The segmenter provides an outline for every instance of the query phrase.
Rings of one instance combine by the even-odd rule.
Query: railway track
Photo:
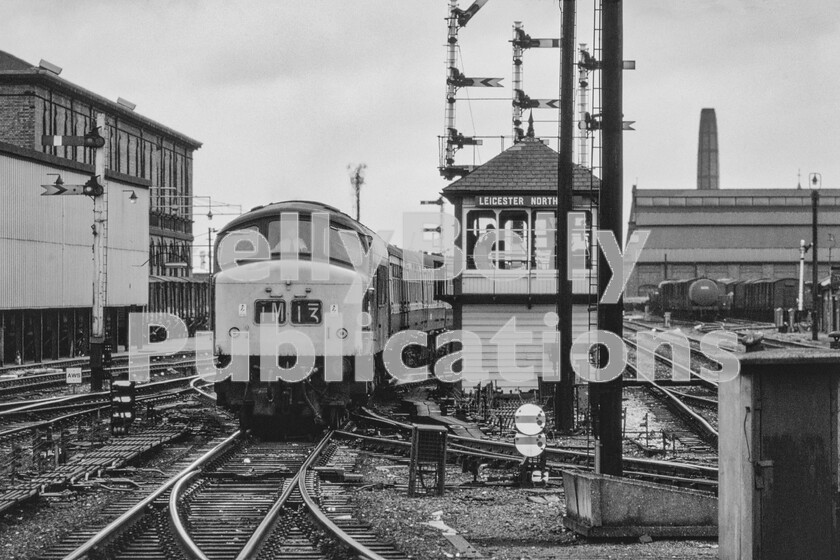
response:
[[[39,373],[22,373],[26,370],[20,369],[21,374],[6,373],[4,378],[0,378],[0,399],[5,399],[21,393],[29,393],[33,394],[48,389],[54,389],[58,387],[66,388],[66,373],[62,370],[51,368],[40,368],[40,370],[49,370]],[[160,373],[170,369],[181,370],[195,366],[194,358],[179,358],[173,360],[154,362],[149,365],[150,373]],[[127,376],[129,367],[127,357],[119,360],[125,362],[125,365],[114,366],[105,369],[106,377]],[[83,383],[90,380],[90,369],[82,366],[82,379]],[[61,363],[62,367],[69,367],[69,364],[80,365],[89,365],[89,358],[82,362],[75,362]]]
[[[169,493],[174,485],[187,474],[219,457],[233,448],[241,434],[237,431],[219,442],[208,451],[190,462],[187,466],[163,483],[154,487],[141,499],[133,504],[100,530],[87,529],[75,532],[60,544],[41,556],[41,560],[114,558],[115,548],[121,547],[126,540],[137,543],[139,548],[145,546],[145,554],[139,557],[154,558],[178,558],[183,556],[175,547],[172,535],[167,528],[162,514],[167,506]]]
[[[0,427],[0,512],[43,493],[73,487],[89,476],[121,465],[165,443],[179,438],[186,433],[190,424],[189,416],[161,425],[148,413],[134,427],[128,437],[112,438],[108,431],[108,421],[101,422],[102,415],[108,415],[110,405],[97,401],[78,404],[82,410],[55,412],[55,408],[47,407],[50,417],[46,419],[30,419]],[[136,406],[161,404],[183,399],[192,394],[201,395],[196,385],[200,378],[194,377],[163,381],[144,385]],[[39,402],[29,409],[23,414],[36,415]]]
[[[773,338],[770,334],[778,332],[778,327],[772,323],[760,322],[741,319],[728,319],[721,321],[703,323],[699,322],[677,321],[672,320],[672,324],[677,325],[691,326],[702,332],[710,332],[716,330],[722,330],[734,332],[738,336],[739,342],[748,346],[755,344],[759,341],[764,348],[809,348],[822,349],[826,347],[817,344],[789,339]],[[642,329],[651,330],[655,326],[635,321],[625,321],[625,327],[634,332]],[[694,338],[688,337],[694,347],[697,342]],[[658,330],[662,326],[656,326]]]
[[[20,403],[10,403],[14,406],[0,411],[0,442],[6,439],[18,437],[24,432],[47,427],[59,427],[66,423],[76,421],[86,416],[101,414],[110,408],[110,391],[102,391],[71,396],[42,399],[26,404]],[[199,376],[189,376],[144,384],[137,386],[136,406],[148,406],[177,399],[193,391],[192,383]]]
[[[653,353],[654,360],[664,365],[666,369],[676,372],[681,371],[691,377],[697,379],[702,393],[682,391],[660,385],[655,378],[651,379],[641,376],[632,364],[627,363],[626,370],[637,379],[645,379],[646,383],[641,386],[658,398],[676,416],[703,442],[709,447],[709,452],[716,452],[718,443],[717,418],[717,384],[708,380],[698,377],[692,369],[686,372],[684,366],[675,362],[669,358],[658,353]],[[625,344],[636,352],[651,352],[640,347],[633,341],[625,338]],[[702,413],[696,410],[695,406],[701,406],[706,411],[714,411]],[[695,447],[694,442],[687,442],[690,446]],[[687,440],[691,435],[683,435]]]
[[[703,465],[632,457],[624,457],[626,475],[635,478],[667,483],[682,487],[694,488],[712,492],[717,492],[717,468]],[[512,442],[464,437],[449,434],[447,438],[448,460],[463,460],[467,458],[478,458],[494,464],[517,466],[522,463],[522,457]],[[549,447],[544,450],[548,468],[557,471],[568,468],[594,469],[594,455],[585,450]],[[360,445],[379,451],[385,451],[406,456],[410,453],[410,443],[404,439],[346,431],[337,431],[336,436],[357,441]],[[368,410],[354,416],[357,422],[366,423],[386,432],[399,433],[406,439],[413,425],[384,417]]]
[[[683,331],[679,331],[674,333],[684,336],[688,342],[690,355],[690,366],[692,383],[703,385],[710,388],[716,388],[715,384],[708,381],[699,375],[700,367],[702,366],[714,371],[721,367],[718,363],[707,356],[700,350],[700,340]],[[633,321],[624,321],[624,330],[636,335],[640,332],[656,332],[662,335],[671,332]],[[657,351],[655,360],[660,360],[660,358],[670,359],[671,348],[662,345]],[[637,344],[631,339],[632,347],[636,348]],[[625,335],[625,340],[628,340]]]
[[[346,551],[346,556],[374,560],[406,558],[391,545],[380,543],[369,526],[354,518],[345,492],[347,484],[355,484],[353,473],[355,453],[334,443],[331,431],[317,444],[254,441],[236,432],[193,461],[99,531],[82,533],[43,555],[42,560],[96,558],[123,559],[133,558],[162,559],[249,559],[256,558],[305,559],[328,558],[327,549]]]

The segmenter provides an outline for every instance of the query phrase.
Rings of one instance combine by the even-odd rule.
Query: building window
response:
[[[528,261],[529,249],[528,245],[529,233],[529,219],[528,212],[524,210],[502,210],[499,215],[499,237],[496,244],[497,254],[495,261],[496,268],[510,270],[515,269],[528,268]]]
[[[476,244],[479,238],[486,233],[497,230],[497,222],[495,210],[470,210],[467,214],[466,241],[465,252],[467,260],[467,269],[476,269],[475,256],[475,252]]]
[[[533,269],[540,270],[556,270],[556,265],[554,261],[556,241],[556,217],[554,212],[535,211],[534,213],[532,246],[533,250],[531,265]]]

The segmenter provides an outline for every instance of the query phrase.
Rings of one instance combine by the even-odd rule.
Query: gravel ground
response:
[[[92,524],[104,525],[106,521],[100,511],[114,500],[122,497],[124,492],[99,490],[87,493],[70,495],[60,499],[51,498],[35,500],[12,512],[0,516],[0,557],[10,560],[33,558],[53,544],[59,541],[76,526]]]
[[[361,518],[372,524],[381,537],[393,540],[407,554],[413,558],[429,560],[460,557],[458,552],[443,535],[443,530],[426,524],[438,520],[461,535],[486,558],[504,560],[580,558],[584,559],[687,558],[717,558],[717,544],[713,541],[655,541],[644,544],[635,539],[623,542],[607,541],[598,542],[579,537],[563,528],[561,519],[565,509],[562,486],[554,485],[539,489],[524,489],[488,484],[481,486],[466,486],[473,478],[452,467],[447,469],[447,492],[445,496],[408,498],[406,492],[408,466],[374,454],[360,452],[360,462],[368,486],[355,491],[354,500]],[[504,473],[499,470],[484,474],[494,477]]]

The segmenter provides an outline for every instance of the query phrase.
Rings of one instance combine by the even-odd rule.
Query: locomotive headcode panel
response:
[[[285,324],[286,320],[286,302],[282,300],[259,300],[254,303],[255,317],[256,324],[265,323]]]
[[[291,303],[291,315],[292,323],[299,324],[320,324],[322,320],[322,302],[315,300],[293,300]]]

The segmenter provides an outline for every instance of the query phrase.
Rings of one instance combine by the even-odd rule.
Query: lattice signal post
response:
[[[41,186],[46,190],[41,196],[70,195],[84,195],[92,197],[94,206],[93,241],[94,280],[93,291],[92,324],[90,346],[91,391],[102,390],[104,376],[103,363],[103,355],[105,336],[104,308],[107,296],[107,183],[105,179],[105,165],[108,157],[106,140],[99,134],[99,130],[105,130],[105,115],[97,112],[96,121],[96,128],[84,136],[42,136],[42,144],[46,146],[81,146],[95,150],[95,166],[94,177],[82,185],[65,185],[59,175],[53,184]]]
[[[448,19],[447,79],[444,140],[445,146],[442,150],[439,170],[442,176],[449,179],[467,174],[471,169],[467,166],[455,166],[455,152],[467,145],[482,145],[482,140],[470,137],[466,137],[457,131],[455,119],[455,106],[457,89],[463,87],[502,87],[501,82],[502,78],[484,77],[468,77],[459,71],[456,64],[457,58],[458,31],[468,23],[488,0],[476,0],[465,11],[457,8],[458,0],[450,0],[450,15]]]

